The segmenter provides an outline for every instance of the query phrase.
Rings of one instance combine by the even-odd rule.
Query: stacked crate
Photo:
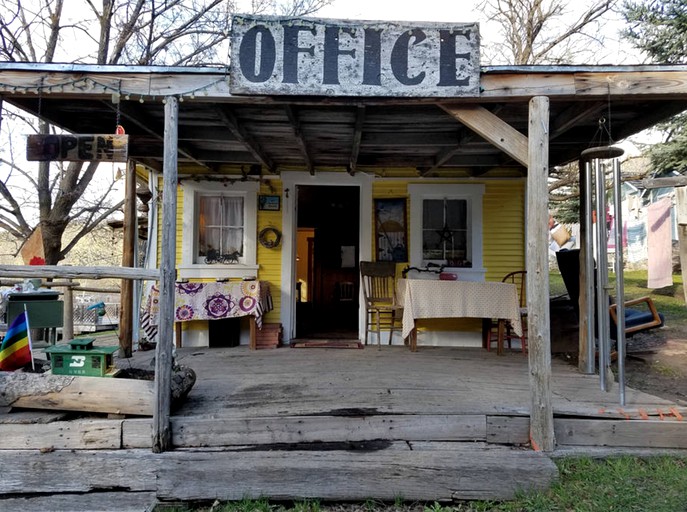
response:
[[[282,338],[282,326],[278,323],[264,323],[261,329],[256,329],[256,349],[260,349],[277,348],[281,342]]]

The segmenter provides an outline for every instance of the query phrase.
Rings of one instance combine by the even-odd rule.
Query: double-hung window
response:
[[[258,183],[234,183],[225,187],[215,182],[204,182],[183,183],[184,202],[182,237],[182,262],[179,269],[181,278],[198,277],[218,278],[255,276],[257,271],[256,258],[256,224]]]
[[[457,269],[475,273],[476,279],[483,278],[484,272],[482,258],[482,199],[484,192],[484,186],[471,184],[410,184],[408,188],[411,204],[410,243],[410,256],[411,266],[422,268],[434,265],[443,266],[448,270]]]

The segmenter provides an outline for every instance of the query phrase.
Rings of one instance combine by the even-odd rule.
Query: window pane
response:
[[[447,224],[453,229],[466,229],[467,223],[467,201],[463,200],[446,200],[446,206]]]
[[[444,225],[444,202],[443,198],[438,200],[423,200],[423,229],[430,229],[441,230]]]
[[[233,196],[206,195],[199,197],[198,208],[199,215],[198,222],[198,240],[197,263],[239,263],[239,258],[243,256],[244,248],[243,242],[244,228],[244,198]]]

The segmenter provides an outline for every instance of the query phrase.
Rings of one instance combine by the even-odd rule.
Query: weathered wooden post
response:
[[[134,255],[136,239],[136,194],[135,161],[128,161],[125,176],[125,196],[124,211],[122,267],[134,267]],[[121,281],[119,341],[120,356],[129,358],[132,354],[133,295],[134,282],[126,279]]]
[[[681,269],[681,273],[683,281],[683,290],[685,302],[687,303],[687,279],[687,187],[683,186],[675,187],[676,195],[677,226],[679,246],[679,254]]]
[[[74,284],[72,279],[67,279],[64,288],[63,300],[64,304],[63,318],[62,337],[63,341],[71,340],[74,336],[74,318],[73,295],[73,288]]]
[[[159,453],[171,448],[171,435],[170,422],[171,400],[172,354],[173,345],[176,242],[177,177],[178,101],[177,97],[166,97],[165,110],[164,151],[163,174],[162,237],[160,269],[160,306],[159,335],[156,350],[155,375],[155,404],[153,420],[152,452]]]
[[[555,445],[551,396],[551,359],[549,295],[548,238],[548,188],[547,184],[549,161],[549,99],[545,97],[533,97],[529,104],[528,154],[527,203],[527,294],[529,359],[531,406],[530,419],[530,439],[534,450],[552,451]]]

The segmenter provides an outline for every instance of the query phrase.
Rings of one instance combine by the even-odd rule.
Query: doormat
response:
[[[359,341],[355,340],[328,340],[314,341],[295,341],[290,343],[290,348],[328,348],[345,349],[349,348],[360,349],[364,348],[363,344]]]

